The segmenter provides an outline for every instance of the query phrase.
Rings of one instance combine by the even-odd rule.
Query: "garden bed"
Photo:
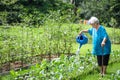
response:
[[[32,57],[34,60],[33,60],[29,63],[30,62],[25,62],[21,60],[14,61],[8,62],[3,63],[0,69],[0,75],[4,74],[8,74],[10,70],[16,70],[16,71],[21,69],[22,68],[29,68],[31,66],[37,64],[35,63],[40,63],[43,59],[47,59],[47,60],[51,61],[51,60],[59,57],[59,55],[55,54],[49,54],[51,55],[45,54],[42,54],[38,55],[30,57],[29,56],[30,61]],[[69,53],[71,54],[67,53],[65,54],[68,56],[71,56],[76,54]],[[39,59],[39,57],[40,57],[40,58]]]

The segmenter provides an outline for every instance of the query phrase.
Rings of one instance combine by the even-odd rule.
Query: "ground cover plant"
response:
[[[35,64],[37,65],[32,66],[28,69],[26,70],[22,69],[19,71],[15,71],[11,70],[10,73],[11,75],[9,77],[10,79],[21,80],[27,79],[28,80],[39,80],[37,79],[46,80],[50,79],[55,80],[62,80],[60,79],[65,80],[63,79],[67,80],[71,79],[72,80],[76,79],[79,80],[85,80],[83,79],[87,77],[86,76],[91,74],[92,71],[92,75],[94,73],[99,74],[99,72],[97,70],[97,66],[96,61],[94,56],[90,56],[92,55],[89,53],[87,54],[85,55],[87,56],[77,55],[71,56],[69,57],[65,55],[64,54],[59,57],[60,58],[55,59],[50,62],[49,62],[45,59],[39,64]],[[115,63],[116,63],[117,66],[114,66],[114,68],[113,72],[108,75],[113,75],[111,76],[105,76],[105,79],[109,79],[112,80],[116,78],[116,80],[119,80],[120,79],[119,70],[120,68],[118,67],[119,65],[120,59],[118,57],[120,56],[119,52],[120,52],[118,49],[117,51],[113,51],[111,54],[113,55],[111,55],[110,66]],[[100,74],[99,76],[95,78],[97,79],[101,78]],[[92,77],[91,80],[93,79]],[[110,69],[109,71],[111,71]],[[117,72],[114,72],[115,71]]]

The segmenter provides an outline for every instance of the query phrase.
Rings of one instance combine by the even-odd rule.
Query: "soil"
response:
[[[21,62],[21,60],[12,62],[9,62],[3,63],[1,67],[0,68],[0,74],[8,74],[10,70],[18,70],[22,68],[27,68],[31,66],[31,65],[35,65],[37,63],[41,63],[39,62],[43,60],[41,59],[48,59],[50,61],[53,59],[60,57],[56,54],[52,55],[54,54],[50,55],[43,54],[34,56],[28,58],[30,62],[26,61],[26,62],[22,60]],[[70,56],[74,54],[67,54],[65,54]],[[39,57],[40,57],[40,58],[39,59]],[[34,60],[33,61],[33,59],[34,59]],[[31,60],[32,60],[32,61],[31,62]]]

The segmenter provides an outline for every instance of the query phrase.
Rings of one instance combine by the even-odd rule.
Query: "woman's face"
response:
[[[97,24],[94,23],[90,25],[93,27],[94,28],[98,27],[97,26]]]
[[[97,28],[98,26],[98,24],[94,23],[90,25],[94,28]]]

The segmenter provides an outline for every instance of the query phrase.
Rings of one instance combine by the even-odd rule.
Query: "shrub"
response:
[[[10,14],[9,12],[6,18],[8,24],[16,23],[20,23],[21,22],[21,18],[20,18],[18,13],[14,12],[10,12]]]

